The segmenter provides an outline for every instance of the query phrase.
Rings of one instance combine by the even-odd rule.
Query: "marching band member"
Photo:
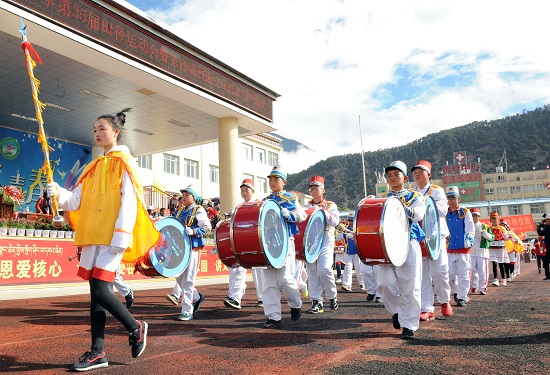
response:
[[[419,242],[423,240],[425,234],[417,223],[423,219],[426,209],[422,194],[405,189],[405,183],[408,179],[406,165],[401,161],[394,161],[385,170],[387,180],[391,190],[387,196],[400,198],[404,205],[406,214],[411,226],[407,257],[403,265],[397,267],[392,265],[381,266],[378,271],[378,290],[384,302],[385,307],[392,315],[394,329],[402,328],[402,339],[415,339],[415,332],[419,326],[419,319],[421,311],[421,274],[422,263]]]
[[[285,219],[289,233],[288,253],[284,264],[280,269],[269,268],[261,270],[263,276],[264,286],[262,290],[262,296],[264,304],[264,313],[268,319],[263,326],[265,328],[278,328],[281,324],[281,288],[284,293],[288,303],[291,308],[291,319],[296,320],[300,319],[302,302],[294,274],[295,251],[293,235],[298,232],[297,223],[305,220],[307,215],[297,200],[295,195],[283,190],[286,183],[287,175],[279,165],[273,167],[272,172],[268,175],[271,192],[264,200],[271,199],[275,201],[280,205],[282,215]]]
[[[183,273],[175,278],[182,291],[182,310],[176,319],[180,321],[187,321],[193,319],[193,315],[200,307],[205,298],[203,294],[199,293],[195,287],[195,283],[199,268],[200,256],[200,251],[204,246],[204,241],[203,236],[211,231],[211,223],[205,209],[201,206],[202,198],[196,192],[194,186],[190,185],[185,189],[181,190],[183,207],[176,214],[176,218],[184,224],[186,234],[190,237],[192,249],[189,264]]]
[[[429,180],[431,176],[431,163],[425,160],[419,160],[411,170],[416,186],[415,190],[424,196],[431,196],[434,200],[436,204],[440,227],[440,252],[439,256],[436,260],[432,260],[427,254],[422,256],[422,275],[421,312],[420,321],[429,321],[434,319],[434,290],[441,307],[441,312],[443,316],[448,317],[452,315],[452,308],[450,304],[450,300],[451,288],[449,282],[449,269],[448,256],[446,248],[446,238],[449,232],[445,218],[448,208],[447,200],[443,188],[436,185],[431,184]]]
[[[121,260],[132,263],[147,255],[149,251],[159,239],[160,235],[148,215],[143,200],[143,190],[138,165],[126,146],[118,144],[128,108],[114,115],[109,114],[98,117],[93,127],[94,137],[97,145],[103,149],[103,154],[86,166],[72,192],[64,189],[54,182],[47,184],[48,197],[58,197],[59,206],[69,213],[69,219],[75,231],[74,245],[82,248],[77,275],[89,281],[90,297],[91,350],[84,353],[73,366],[74,371],[86,371],[109,366],[104,349],[104,338],[107,311],[121,323],[129,333],[129,340],[133,358],[139,357],[145,349],[148,325],[145,321],[137,321],[111,290]]]
[[[501,285],[506,287],[507,283],[507,278],[509,274],[509,266],[505,266],[509,261],[505,245],[505,241],[509,240],[509,236],[507,234],[506,228],[498,224],[498,212],[490,212],[491,229],[494,236],[494,241],[490,242],[489,247],[490,260],[491,260],[493,267],[493,273],[494,277],[492,285],[497,286]],[[499,282],[497,270],[497,263],[501,275],[502,281]]]
[[[241,301],[246,289],[246,277],[247,269],[240,266],[229,269],[229,284],[228,297],[224,301],[224,305],[236,309],[241,309]],[[245,179],[240,186],[240,193],[245,202],[254,201],[254,181],[251,179]],[[251,271],[256,290],[258,301],[257,307],[261,307],[263,305],[261,292],[262,284],[262,277],[261,273],[258,269],[254,268]]]
[[[488,282],[489,268],[488,270],[489,252],[489,243],[494,240],[494,236],[489,225],[479,222],[480,212],[479,208],[472,208],[470,211],[473,219],[475,230],[475,235],[472,247],[471,248],[471,269],[472,273],[471,278],[471,293],[475,293],[479,291],[479,294],[486,295]]]
[[[345,226],[348,231],[346,234],[347,250],[344,256],[344,268],[342,280],[342,290],[348,292],[352,292],[352,281],[353,269],[355,268],[356,277],[361,290],[365,290],[363,283],[364,283],[364,276],[362,272],[363,268],[357,252],[355,241],[353,234],[353,223],[355,212],[349,212]]]
[[[454,293],[454,298],[458,307],[465,307],[469,301],[468,295],[470,287],[470,248],[473,243],[475,232],[474,224],[470,210],[459,206],[460,199],[458,186],[448,186],[446,192],[449,208],[445,218],[450,232],[447,248],[449,261],[449,274],[451,289],[451,293]]]
[[[324,185],[324,178],[321,176],[313,176],[310,180],[309,189],[312,199],[305,206],[305,208],[313,208],[323,210],[326,218],[327,225],[323,234],[324,240],[322,248],[318,258],[316,261],[307,265],[309,284],[309,294],[312,302],[312,306],[307,313],[315,314],[323,312],[323,288],[333,310],[338,308],[337,297],[337,290],[332,267],[334,256],[334,245],[335,243],[334,230],[339,221],[339,214],[336,203],[330,201],[326,201],[324,197],[325,190]]]

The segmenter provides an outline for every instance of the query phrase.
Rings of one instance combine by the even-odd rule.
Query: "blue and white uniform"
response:
[[[289,235],[288,251],[284,265],[280,269],[269,268],[261,270],[264,283],[262,291],[262,295],[264,306],[264,313],[268,319],[278,321],[282,319],[281,310],[281,288],[285,295],[288,303],[291,308],[301,308],[302,302],[300,292],[298,289],[294,273],[295,269],[295,252],[294,239],[293,235],[298,232],[297,222],[304,221],[307,216],[302,206],[298,203],[295,195],[285,191],[277,192],[273,192],[263,200],[271,199],[275,201],[283,208],[287,209],[290,214],[286,219]]]
[[[400,326],[414,331],[418,330],[421,310],[421,279],[422,265],[421,250],[419,244],[424,238],[424,233],[418,224],[424,217],[426,209],[423,197],[417,192],[412,192],[405,189],[398,191],[389,191],[388,197],[394,196],[400,198],[404,205],[407,216],[411,223],[410,240],[409,240],[407,257],[403,265],[398,267],[391,265],[381,266],[378,271],[378,292],[382,297],[385,307],[392,315],[397,313]]]

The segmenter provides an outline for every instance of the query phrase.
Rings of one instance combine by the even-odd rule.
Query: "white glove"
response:
[[[56,197],[59,195],[59,191],[60,187],[58,183],[54,182],[53,182],[46,184],[46,188],[48,197]]]
[[[482,236],[486,237],[487,235],[487,231],[486,230],[482,230],[481,233]]]
[[[290,214],[289,210],[285,208],[281,208],[281,212],[283,217],[287,218],[291,215]]]
[[[187,227],[186,226],[185,231],[188,236],[192,236],[194,233],[193,229],[191,227]]]
[[[352,233],[347,233],[347,238],[352,239],[354,238],[354,234]]]
[[[111,246],[111,253],[115,255],[122,253],[126,250],[125,249],[124,247],[116,246]]]

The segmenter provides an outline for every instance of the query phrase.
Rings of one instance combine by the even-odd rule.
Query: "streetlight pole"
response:
[[[359,121],[360,141],[361,147],[361,151],[362,165],[363,171],[364,191],[364,197],[367,197],[366,178],[365,164],[363,146],[363,142],[361,124],[360,119],[360,115],[358,117]]]

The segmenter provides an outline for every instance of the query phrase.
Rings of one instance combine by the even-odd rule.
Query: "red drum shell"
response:
[[[306,208],[305,211],[307,215],[307,219],[302,222],[297,223],[298,233],[294,234],[295,251],[296,255],[295,256],[297,260],[305,261],[305,251],[304,246],[305,234],[308,223],[311,215],[315,210],[314,208]]]
[[[222,263],[228,267],[232,268],[236,267],[240,265],[235,256],[235,253],[231,245],[230,232],[230,220],[223,220],[218,226],[215,231],[215,237],[217,253]]]
[[[231,227],[230,234],[232,247],[235,253],[235,257],[243,268],[266,267],[281,268],[284,264],[288,250],[288,243],[289,237],[287,224],[281,213],[280,206],[273,200],[268,200],[260,202],[243,202],[235,208],[231,221]]]
[[[355,242],[359,258],[365,263],[371,265],[375,264],[401,266],[404,262],[408,252],[408,246],[410,226],[405,214],[404,208],[400,200],[394,197],[388,198],[365,198],[358,204],[354,220],[354,224]]]

